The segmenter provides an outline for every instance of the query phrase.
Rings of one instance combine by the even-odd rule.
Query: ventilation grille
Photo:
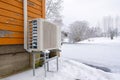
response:
[[[37,30],[38,26],[37,28],[37,20],[34,20],[29,22],[28,33],[28,37],[27,35],[28,39],[28,42],[27,40],[28,44],[28,48],[31,49],[37,49],[38,45],[37,42],[38,38],[37,40],[38,37],[37,32],[38,28]]]
[[[43,41],[44,39],[43,43],[43,47],[44,49],[57,48],[58,47],[57,44],[57,29],[56,25],[50,23],[45,21],[43,24],[44,28],[43,26]],[[47,26],[48,26],[48,27],[47,28]]]

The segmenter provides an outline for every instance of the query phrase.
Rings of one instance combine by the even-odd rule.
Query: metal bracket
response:
[[[49,58],[49,55],[45,55],[48,53],[42,52],[32,52],[33,58],[33,76],[35,76],[35,64],[36,60],[45,59],[44,60],[44,67],[45,77],[47,77],[47,71],[49,71],[49,61],[56,59],[56,66],[58,72],[59,66],[58,61],[59,63],[58,58],[59,58],[57,54],[55,57],[51,58]],[[44,54],[44,56],[40,58],[38,58],[36,59],[35,54],[38,54],[36,53]],[[47,67],[46,65],[47,63]]]

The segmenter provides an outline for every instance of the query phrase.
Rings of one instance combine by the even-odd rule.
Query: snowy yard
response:
[[[111,69],[113,71],[111,72],[116,72],[120,73],[120,37],[118,38],[113,39],[115,40],[111,40],[108,38],[93,38],[79,42],[78,44],[67,44],[63,45],[62,50],[62,56],[65,57],[80,61],[81,62],[94,65],[96,66],[96,65],[98,66],[107,67]]]
[[[59,60],[59,71],[57,72],[53,70],[57,69],[55,67],[55,61],[51,62],[51,65],[50,70],[52,70],[52,72],[49,72],[48,71],[46,79],[44,76],[44,72],[43,67],[41,68],[36,69],[36,73],[37,73],[35,77],[32,76],[32,70],[31,70],[11,76],[7,78],[1,79],[4,80],[119,80],[120,78],[120,43],[120,38],[113,40],[112,41],[107,38],[93,38],[95,39],[91,39],[80,42],[76,44],[64,44],[62,47],[62,55],[60,59]],[[112,72],[106,72],[102,70],[98,69],[96,69],[85,64],[87,64],[98,66],[106,67],[112,70]]]
[[[68,59],[60,59],[60,64],[59,66],[60,68],[58,72],[50,72],[47,73],[47,77],[45,79],[44,74],[43,68],[40,68],[36,69],[36,71],[37,75],[34,77],[33,78],[32,71],[32,70],[27,71],[13,76],[9,77],[5,79],[2,80],[119,80],[120,78],[120,74],[114,73],[108,73],[98,69],[95,69],[91,67],[85,65],[76,61]],[[51,63],[51,67],[52,65],[51,70],[55,71],[54,70],[55,68],[54,63]]]

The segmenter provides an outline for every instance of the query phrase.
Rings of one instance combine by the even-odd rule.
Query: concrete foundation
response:
[[[9,46],[0,46],[0,78],[8,75],[13,74],[20,71],[24,70],[30,67],[30,54],[26,52],[23,48],[23,45],[13,45]]]

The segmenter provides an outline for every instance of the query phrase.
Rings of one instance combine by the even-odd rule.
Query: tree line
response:
[[[68,25],[70,26],[64,26],[69,28],[69,30],[67,31],[63,30],[61,31],[62,37],[62,41],[64,41],[64,38],[69,38],[69,41],[72,42],[78,42],[85,39],[96,37],[110,37],[112,41],[112,39],[116,36],[117,37],[119,33],[120,25],[120,17],[118,16],[114,17],[116,18],[110,16],[107,16],[103,17],[103,19],[101,23],[96,26],[92,27],[88,24],[90,23],[86,21],[76,21],[70,24]],[[52,22],[61,27],[64,25],[63,22],[61,13],[63,0],[46,0],[46,19]]]

